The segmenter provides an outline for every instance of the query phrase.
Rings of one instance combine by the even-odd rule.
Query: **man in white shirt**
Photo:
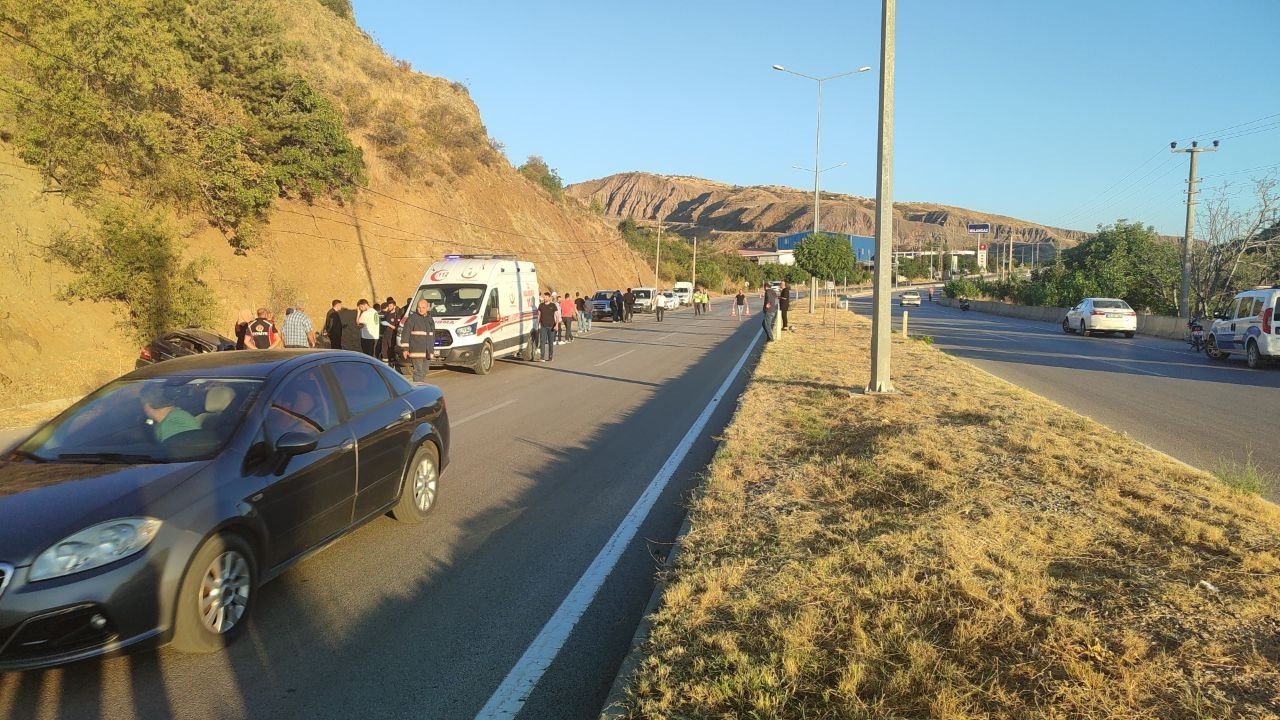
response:
[[[372,357],[376,357],[376,350],[380,336],[380,314],[372,308],[367,300],[362,298],[357,302],[357,324],[360,328],[361,338],[361,348],[364,353]]]

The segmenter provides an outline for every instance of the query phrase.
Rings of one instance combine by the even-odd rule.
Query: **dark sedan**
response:
[[[107,384],[52,420],[0,462],[0,670],[45,667],[149,643],[171,642],[182,651],[205,652],[223,647],[242,631],[260,585],[313,551],[386,512],[405,522],[420,521],[435,507],[440,472],[448,465],[449,428],[444,399],[438,387],[413,385],[371,358],[352,352],[286,350],[203,354],[145,367]]]
[[[206,330],[195,327],[167,332],[157,337],[141,349],[135,367],[139,368],[178,357],[237,349],[236,341]]]

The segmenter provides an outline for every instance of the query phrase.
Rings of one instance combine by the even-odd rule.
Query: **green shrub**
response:
[[[126,206],[110,206],[99,212],[99,229],[90,237],[67,234],[57,239],[48,250],[50,257],[77,272],[78,277],[61,290],[61,298],[92,301],[115,301],[123,304],[126,315],[120,324],[137,342],[144,343],[167,330],[208,325],[212,318],[215,301],[213,293],[199,278],[206,260],[184,261],[178,249],[179,244],[173,232],[159,216]]]
[[[966,278],[953,278],[946,283],[943,288],[944,295],[950,298],[972,298],[980,295],[980,290],[975,282]]]
[[[524,164],[517,169],[519,173],[544,190],[554,198],[559,199],[564,196],[564,186],[563,181],[556,170],[549,167],[545,160],[539,156],[531,155]]]

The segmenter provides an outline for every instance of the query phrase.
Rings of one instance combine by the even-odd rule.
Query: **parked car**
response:
[[[921,296],[918,290],[908,290],[901,293],[899,297],[899,302],[900,306],[905,307],[911,305],[918,307],[921,305]]]
[[[672,291],[679,300],[681,305],[688,305],[692,303],[692,296],[694,287],[692,282],[682,281],[673,284]]]
[[[605,290],[598,290],[590,299],[588,303],[593,320],[598,320],[612,316],[612,312],[610,304],[610,300],[614,295],[615,291]]]
[[[437,387],[413,385],[373,359],[342,351],[258,350],[184,357],[136,370],[101,387],[40,428],[0,463],[0,671],[45,667],[168,640],[181,651],[210,652],[223,647],[243,631],[261,585],[322,546],[387,512],[406,523],[423,520],[436,504],[440,473],[447,467],[450,433],[444,398]]]
[[[632,293],[636,300],[634,308],[635,312],[647,313],[654,312],[656,300],[657,292],[655,288],[642,287],[644,288],[633,288]]]
[[[1226,359],[1231,353],[1243,353],[1248,366],[1255,369],[1280,358],[1280,285],[1274,285],[1268,288],[1259,288],[1238,293],[1226,309],[1216,313],[1208,332],[1205,347],[1207,356],[1216,359]]]
[[[1137,324],[1136,313],[1124,300],[1113,298],[1086,298],[1068,311],[1062,322],[1062,328],[1064,333],[1077,332],[1083,335],[1100,332],[1121,333],[1130,338],[1134,336]]]
[[[660,293],[658,297],[658,301],[665,310],[673,310],[678,308],[680,304],[680,301],[677,295],[671,290],[665,290]]]
[[[213,332],[197,328],[189,328],[164,333],[142,348],[135,363],[135,369],[178,357],[230,350],[236,350],[236,341]]]

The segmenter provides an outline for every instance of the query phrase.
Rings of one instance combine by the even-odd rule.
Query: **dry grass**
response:
[[[1280,511],[1256,497],[1232,491],[1207,474],[1195,472],[1061,407],[996,380],[922,343],[895,341],[895,395],[863,396],[844,389],[866,385],[868,329],[864,321],[840,313],[827,327],[808,327],[767,351],[693,509],[692,527],[627,697],[628,718],[1132,718],[1275,717],[1280,710]],[[1088,454],[1077,450],[1086,437],[1103,437]]]

